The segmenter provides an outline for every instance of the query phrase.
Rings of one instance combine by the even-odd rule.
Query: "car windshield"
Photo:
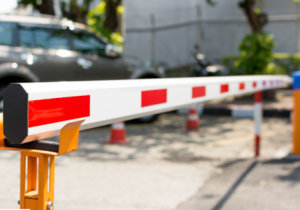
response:
[[[21,27],[20,30],[20,43],[22,47],[34,48],[51,49],[69,49],[67,36],[65,31],[61,29],[39,28],[29,28]]]
[[[82,31],[76,31],[72,33],[72,35],[74,47],[75,50],[84,53],[96,53],[103,56],[106,56],[105,50],[106,48],[106,43],[105,43],[93,35]]]
[[[11,24],[9,23],[5,23],[1,22],[0,25],[0,37],[1,37],[0,41],[0,45],[11,45],[12,43],[12,36],[13,38],[12,33],[13,35]]]

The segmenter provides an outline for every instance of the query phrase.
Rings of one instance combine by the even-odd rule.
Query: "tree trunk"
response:
[[[263,13],[257,14],[253,11],[253,8],[255,4],[255,0],[244,0],[239,3],[239,7],[243,10],[248,20],[248,21],[253,33],[261,33],[262,31],[263,26],[268,23],[267,14]]]
[[[36,5],[33,6],[42,14],[53,15],[55,15],[53,4],[53,0],[42,0],[42,3],[39,5],[36,4]]]
[[[71,0],[69,4],[63,1],[61,1],[60,8],[61,8],[62,16],[75,22],[84,23],[83,20],[81,12],[79,5],[78,5],[76,0]]]
[[[110,30],[111,31],[115,31],[117,28],[119,23],[117,15],[117,7],[121,4],[121,0],[113,1],[115,0],[107,0],[106,7],[106,20],[105,18],[104,26]]]
[[[75,0],[70,0],[70,2],[69,4],[65,3],[67,2],[61,1],[60,6],[63,17],[65,17],[75,22],[86,24],[86,17],[88,13],[91,2],[95,1],[93,0],[86,0],[83,2],[83,6],[78,5],[77,1]]]

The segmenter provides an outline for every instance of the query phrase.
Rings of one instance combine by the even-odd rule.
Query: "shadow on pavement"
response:
[[[226,161],[226,162],[219,165],[217,166],[220,168],[226,168],[231,166],[237,163],[245,161],[247,159],[234,159],[236,160]]]
[[[252,138],[253,128],[253,123],[251,119],[235,119],[228,117],[208,116],[200,117],[200,130],[193,132],[186,132],[185,128],[186,122],[186,117],[181,115],[173,114],[162,114],[156,122],[147,124],[126,123],[126,132],[129,144],[125,145],[117,145],[105,144],[110,135],[110,126],[100,127],[80,132],[78,150],[74,152],[64,155],[64,157],[74,157],[92,161],[128,161],[146,159],[164,160],[174,162],[190,163],[200,161],[218,161],[226,159],[228,160],[244,152],[241,158],[251,156],[247,149],[241,151],[239,147],[248,144]],[[277,131],[277,128],[284,129],[286,125],[282,120],[277,124],[277,119],[265,119],[265,126],[270,125],[266,129]],[[58,141],[60,137],[55,137],[50,140]],[[271,124],[275,128],[270,128]]]
[[[146,124],[138,124],[130,122],[131,123],[126,124],[126,133],[130,143],[126,145],[116,145],[104,144],[109,139],[110,131],[110,127],[106,126],[92,129],[80,132],[78,150],[74,152],[64,155],[67,156],[84,158],[88,160],[115,161],[128,161],[136,159],[140,155],[150,152],[153,150],[159,150],[160,158],[168,161],[183,162],[206,161],[213,160],[210,158],[197,155],[181,147],[168,147],[168,145],[173,144],[198,145],[204,145],[211,142],[215,142],[220,140],[220,136],[222,136],[233,131],[232,126],[223,126],[227,122],[228,124],[228,118],[216,117],[205,117],[201,118],[200,131],[189,133],[185,131],[185,126],[186,120],[185,116],[165,114],[161,119],[154,123]],[[234,119],[230,118],[230,124],[235,124],[238,119]],[[51,138],[52,141],[59,141],[59,137]]]
[[[288,157],[287,158],[279,159],[272,160],[263,162],[263,164],[273,164],[286,166],[286,167],[282,169],[287,169],[285,170],[290,171],[289,174],[281,176],[277,176],[277,180],[278,179],[282,181],[295,182],[300,182],[300,175],[299,177],[300,171],[300,166],[299,166],[295,168],[291,171],[289,166],[300,162],[300,159],[292,159]]]
[[[220,210],[223,206],[229,199],[231,196],[243,181],[246,177],[254,168],[257,164],[258,162],[256,159],[241,175],[231,187],[227,192],[220,200],[212,209],[213,210]]]

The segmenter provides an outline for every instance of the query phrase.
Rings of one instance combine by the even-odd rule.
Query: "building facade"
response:
[[[242,11],[238,6],[238,0],[215,0],[218,4],[212,7],[207,4],[205,0],[150,0],[124,0],[126,11],[126,39],[124,49],[124,54],[143,58],[141,59],[151,60],[155,63],[165,63],[171,68],[175,68],[193,63],[194,59],[192,55],[195,44],[200,45],[200,50],[205,53],[209,61],[213,62],[217,62],[225,55],[236,55],[239,53],[238,48],[239,44],[246,34],[250,33],[250,29]],[[299,30],[300,26],[299,21],[299,3],[289,0],[261,0],[259,6],[269,14],[269,23],[263,30],[274,34],[277,45],[274,51],[292,53],[299,52],[300,48],[299,39]]]

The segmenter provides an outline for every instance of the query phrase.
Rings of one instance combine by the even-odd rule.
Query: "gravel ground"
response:
[[[162,114],[157,122],[150,124],[139,124],[127,123],[126,128],[127,136],[131,144],[126,145],[111,145],[103,143],[108,139],[110,128],[104,127],[80,132],[79,150],[56,158],[55,210],[92,210],[96,209],[115,210],[173,210],[194,196],[212,176],[222,174],[224,169],[221,165],[229,161],[240,159],[251,159],[253,155],[253,140],[254,126],[251,119],[234,119],[227,117],[212,117],[206,116],[201,118],[201,129],[197,132],[185,133],[185,117],[174,114]],[[291,151],[291,126],[286,119],[264,118],[263,127],[261,160],[267,160],[273,158],[280,158],[286,156]],[[19,154],[14,152],[0,151],[0,208],[18,208],[17,202],[19,198]]]

